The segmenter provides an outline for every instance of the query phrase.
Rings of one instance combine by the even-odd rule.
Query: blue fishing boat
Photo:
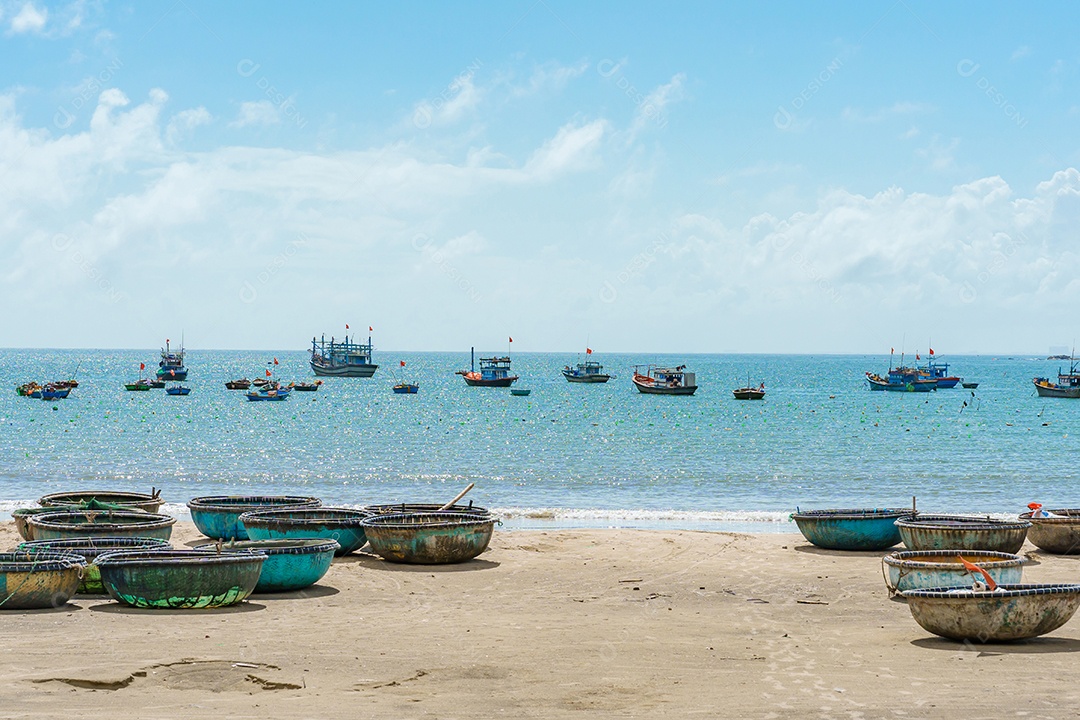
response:
[[[181,381],[184,381],[187,377],[188,371],[184,364],[184,354],[183,343],[178,351],[172,351],[170,347],[170,341],[167,339],[165,348],[161,350],[161,359],[159,363],[159,368],[156,373],[158,379]]]
[[[191,392],[191,388],[180,384],[177,384],[166,388],[166,394],[176,396],[186,396]]]
[[[928,378],[933,378],[936,382],[936,387],[944,389],[953,388],[962,380],[960,377],[949,374],[949,367],[948,363],[939,362],[931,348],[929,352],[929,358],[926,365],[920,366],[917,369]],[[916,359],[920,359],[917,354]]]
[[[379,366],[372,363],[373,346],[369,335],[367,343],[358,343],[350,340],[348,335],[340,342],[333,338],[328,342],[323,334],[321,341],[313,337],[310,361],[310,365],[315,375],[320,376],[353,377],[372,377]]]
[[[605,383],[614,377],[610,374],[604,373],[602,364],[588,359],[592,352],[591,348],[587,348],[586,351],[587,360],[583,363],[578,363],[572,368],[568,365],[564,367],[562,373],[568,382],[579,383]]]
[[[510,374],[511,360],[509,356],[499,357],[479,358],[480,371],[475,370],[475,348],[471,348],[470,371],[461,370],[454,373],[462,376],[467,385],[481,387],[510,387],[520,376]]]
[[[893,352],[890,352],[890,368],[884,377],[872,372],[866,372],[865,374],[871,390],[878,391],[909,392],[927,392],[938,389],[937,379],[927,376],[919,369],[915,367],[907,367],[903,365],[903,352],[900,366],[892,367]]]
[[[652,366],[648,366],[644,375],[638,371],[641,366],[635,366],[632,382],[639,392],[646,394],[681,395],[693,395],[697,388],[696,381],[696,374],[692,372],[686,372],[684,364],[673,368],[664,368]]]
[[[249,391],[246,395],[247,401],[282,401],[287,400],[290,395],[290,389],[275,382],[271,382],[263,385],[257,390]]]
[[[393,392],[396,394],[414,394],[418,393],[419,386],[417,384],[403,383],[399,383],[393,386]]]
[[[49,383],[42,387],[40,394],[41,399],[46,400],[53,400],[66,399],[70,393],[71,388],[67,387],[61,387],[53,383]]]

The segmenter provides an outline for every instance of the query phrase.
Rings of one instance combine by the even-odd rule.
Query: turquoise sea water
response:
[[[1035,499],[1051,507],[1080,507],[1080,401],[1041,399],[1033,393],[1032,376],[1056,374],[1060,362],[1026,357],[950,357],[953,372],[981,384],[974,394],[959,388],[923,394],[869,392],[863,373],[887,369],[887,356],[595,355],[618,378],[604,385],[569,384],[559,375],[563,365],[583,359],[571,354],[514,354],[513,365],[530,397],[512,397],[506,389],[470,388],[453,372],[468,365],[468,354],[376,352],[380,371],[371,379],[327,378],[318,393],[296,393],[285,403],[248,403],[241,392],[224,389],[225,379],[260,376],[275,355],[282,381],[311,379],[304,352],[188,351],[190,396],[126,392],[121,385],[157,369],[157,351],[1,350],[0,372],[0,511],[31,502],[46,492],[86,488],[161,489],[176,511],[192,496],[219,494],[311,494],[330,504],[447,500],[470,481],[477,484],[469,498],[534,524],[708,527],[776,527],[795,508],[908,506],[915,494],[923,511],[1011,513]],[[699,390],[693,397],[644,396],[629,383],[634,363],[686,363],[697,375]],[[66,401],[48,402],[17,397],[18,383],[66,378],[79,363],[79,386]],[[764,379],[768,394],[762,402],[735,402],[730,390],[745,383],[748,372],[754,385]],[[396,396],[389,389],[398,378],[420,383],[418,396]]]

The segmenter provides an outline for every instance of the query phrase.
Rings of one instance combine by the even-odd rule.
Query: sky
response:
[[[0,347],[152,347],[183,334],[188,348],[303,349],[312,336],[371,326],[376,347],[398,350],[499,350],[513,337],[515,351],[694,353],[888,353],[890,347],[951,353],[1042,353],[1075,342],[1080,291],[1080,47],[1075,42],[1080,6],[917,2],[816,3],[430,2],[225,3],[196,0],[127,3],[0,1]]]

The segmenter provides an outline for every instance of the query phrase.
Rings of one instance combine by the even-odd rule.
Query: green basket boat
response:
[[[250,551],[223,553],[194,550],[143,550],[106,553],[97,558],[102,584],[110,596],[121,603],[138,608],[171,609],[206,609],[230,606],[246,599],[254,591],[267,555]]]
[[[353,552],[367,543],[363,521],[371,515],[370,511],[347,508],[287,509],[248,512],[240,515],[240,521],[246,528],[251,539],[255,540],[315,538],[336,540],[340,546],[335,555],[340,556]]]
[[[167,541],[158,539],[127,537],[78,537],[76,538],[32,541],[22,543],[18,546],[19,550],[35,554],[53,552],[77,555],[83,558],[87,564],[77,590],[77,594],[106,594],[96,562],[97,558],[105,553],[128,550],[172,549]]]
[[[330,569],[335,552],[341,547],[337,541],[312,538],[301,539],[259,540],[237,541],[196,546],[196,550],[232,552],[240,550],[250,550],[264,553],[267,558],[263,566],[259,580],[254,590],[255,593],[276,593],[297,591],[308,587],[319,581]]]
[[[61,511],[29,516],[27,520],[34,540],[50,540],[83,537],[136,537],[169,540],[176,520],[172,516],[134,511],[88,511]]]
[[[86,563],[82,557],[68,553],[15,551],[0,554],[0,610],[11,609],[36,609],[60,607],[65,605],[78,588]]]
[[[160,491],[156,490],[150,494],[107,490],[85,490],[79,491],[52,493],[42,497],[37,501],[42,507],[60,509],[112,509],[137,510],[157,514],[165,500],[160,497]]]
[[[447,564],[464,562],[476,557],[488,547],[497,518],[461,513],[438,512],[372,516],[364,521],[364,528],[373,552],[388,561],[417,564]]]

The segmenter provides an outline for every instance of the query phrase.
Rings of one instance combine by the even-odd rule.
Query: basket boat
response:
[[[931,550],[927,551],[898,551],[882,558],[883,575],[890,594],[909,590],[939,587],[971,585],[974,578],[961,562],[961,558],[985,570],[997,584],[1014,584],[1022,582],[1023,566],[1031,561],[1021,556],[1007,553],[980,551]]]
[[[56,552],[80,556],[85,560],[86,566],[77,590],[77,594],[105,594],[96,560],[105,553],[128,550],[172,549],[167,541],[158,539],[127,537],[78,537],[68,539],[42,540],[20,543],[18,550],[34,554]]]
[[[381,515],[373,515],[363,522],[372,551],[384,559],[393,562],[420,564],[442,564],[459,563],[475,558],[487,548],[497,521],[494,517],[463,513],[436,512]]]
[[[205,496],[194,498],[187,503],[192,519],[198,530],[208,537],[223,540],[246,540],[250,539],[244,526],[239,520],[240,514],[253,511],[286,508],[318,507],[322,504],[318,498],[305,496]]]
[[[1026,521],[1010,520],[997,520],[986,517],[937,515],[919,515],[914,517],[902,518],[896,521],[904,544],[911,550],[981,550],[1014,554],[1022,547],[1031,523]]]
[[[40,498],[38,502],[42,507],[86,509],[88,505],[93,509],[129,509],[157,513],[165,502],[157,491],[151,494],[105,490],[87,490],[81,491],[51,493]],[[98,507],[94,508],[95,503]]]
[[[35,552],[16,551],[0,553],[0,610],[11,609],[36,609],[60,607],[67,603],[78,588],[86,563],[80,556],[67,553],[53,552]]]
[[[249,551],[226,553],[190,550],[141,550],[106,553],[96,558],[102,583],[109,595],[119,602],[138,608],[196,609],[224,607],[243,601],[252,593],[258,581],[266,555]]]
[[[486,507],[474,506],[471,502],[463,505],[456,504],[442,511],[443,505],[434,503],[390,503],[365,506],[363,509],[375,514],[406,514],[443,512],[461,514],[475,515],[481,517],[487,517],[492,514]]]
[[[172,516],[134,511],[60,511],[28,516],[28,521],[34,540],[50,540],[83,537],[129,537],[152,538],[169,541],[175,520]]]
[[[1030,512],[1020,515],[1020,519],[1032,523],[1026,538],[1037,547],[1047,552],[1055,554],[1080,554],[1080,509],[1056,509],[1048,511],[1053,515],[1061,517],[1044,517],[1032,518]]]
[[[895,520],[912,515],[910,510],[885,508],[881,509],[835,509],[799,511],[791,515],[804,537],[814,545],[827,549],[851,551],[874,551],[891,547],[900,541],[900,533],[895,524]]]
[[[927,631],[942,637],[958,640],[977,640],[981,642],[1020,640],[1040,636],[1058,629],[1072,618],[1080,604],[1080,585],[1054,584],[1001,584],[996,591],[976,591],[969,588],[944,587],[912,590],[902,593],[916,622]]]
[[[312,538],[300,539],[258,540],[237,541],[221,544],[197,545],[196,550],[220,550],[226,552],[249,550],[260,552],[267,555],[258,582],[254,589],[254,593],[270,593],[291,592],[306,588],[318,582],[327,572],[331,566],[334,554],[340,547],[337,541]]]
[[[320,507],[252,511],[243,513],[239,519],[246,529],[251,540],[314,538],[336,540],[340,546],[334,555],[340,556],[359,550],[367,541],[363,520],[371,515],[370,511],[346,508]]]

